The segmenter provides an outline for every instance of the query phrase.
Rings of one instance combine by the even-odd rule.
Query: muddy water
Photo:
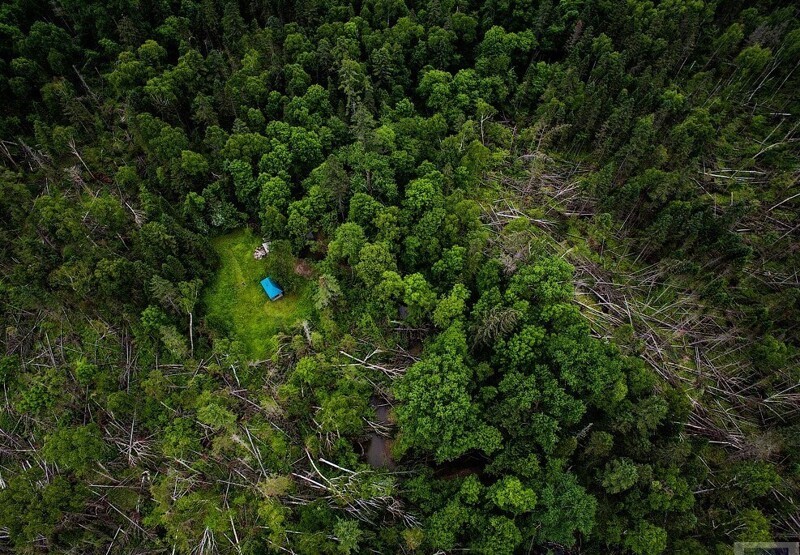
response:
[[[374,432],[370,432],[367,436],[368,445],[365,451],[366,460],[372,466],[378,468],[387,468],[392,469],[396,466],[391,454],[391,450],[392,440],[384,437]],[[377,415],[375,422],[388,427],[391,423],[389,417],[389,412],[390,406],[377,397],[373,397],[370,401],[371,406],[375,409]]]

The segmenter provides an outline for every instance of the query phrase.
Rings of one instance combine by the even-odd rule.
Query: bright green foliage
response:
[[[512,520],[506,517],[490,517],[488,531],[482,542],[483,552],[501,553],[510,555],[515,552],[522,542],[522,534]]]
[[[83,359],[80,359],[76,362],[74,370],[76,378],[81,385],[87,385],[92,382],[98,371],[97,366]]]
[[[537,497],[535,493],[532,489],[524,487],[518,478],[512,476],[508,476],[496,483],[489,491],[489,496],[497,507],[516,515],[519,514],[532,511],[536,505]]]
[[[230,427],[236,421],[236,416],[221,405],[214,402],[210,402],[201,406],[197,411],[198,419],[203,423],[215,429]]]
[[[355,223],[349,222],[341,225],[337,228],[335,237],[328,246],[328,256],[331,261],[337,262],[343,260],[352,267],[358,264],[361,251],[366,244],[366,240],[364,232],[361,226]]]
[[[186,173],[192,176],[201,176],[207,173],[209,168],[208,163],[202,155],[192,151],[186,150],[181,152],[181,167]]]
[[[388,304],[398,302],[404,299],[406,290],[406,284],[402,277],[397,272],[391,271],[385,271],[382,275],[381,282],[377,285],[376,290],[380,300]]]
[[[772,541],[769,530],[770,530],[769,522],[762,512],[754,508],[749,508],[741,511],[737,519],[738,528],[737,541],[748,542],[765,542]]]
[[[348,555],[353,552],[357,552],[358,546],[363,534],[359,527],[358,522],[353,520],[338,519],[334,528],[334,534],[339,544],[337,548],[338,552]]]
[[[386,271],[397,271],[396,263],[387,243],[381,242],[366,244],[358,253],[358,262],[355,267],[356,275],[369,287],[373,287],[377,285]]]
[[[456,320],[463,318],[466,306],[466,301],[469,295],[469,291],[461,284],[456,284],[447,296],[440,299],[433,314],[433,320],[436,325],[441,328],[447,328]]]
[[[266,210],[269,207],[273,207],[280,211],[285,211],[291,199],[291,191],[289,186],[284,180],[279,177],[270,177],[265,174],[260,174],[257,179],[257,185],[260,189],[259,196],[259,204],[262,210]]]
[[[103,462],[106,458],[109,451],[108,447],[101,437],[101,432],[98,426],[94,424],[72,428],[62,428],[47,437],[43,449],[43,456],[49,461],[65,469],[72,470],[79,472],[87,470],[91,465],[97,462]]]
[[[496,449],[499,438],[490,428],[480,428],[476,411],[468,391],[471,373],[459,358],[433,356],[409,368],[406,380],[415,385],[397,388],[397,397],[406,404],[397,413],[404,430],[404,439],[436,453],[437,460],[450,460],[473,448],[481,448],[490,452]],[[483,442],[489,440],[488,445]]]
[[[163,516],[160,520],[166,527],[174,544],[183,551],[190,551],[191,546],[200,544],[204,535],[213,534],[222,534],[230,525],[225,511],[219,510],[216,498],[211,494],[201,491],[197,491],[181,497],[173,503],[165,499],[159,499],[161,505],[157,511],[163,511]],[[170,481],[166,478],[164,486]]]
[[[470,392],[473,373],[466,361],[466,338],[462,329],[456,324],[444,332],[431,349],[430,355],[410,368],[397,388],[396,395],[405,404],[398,409],[398,417],[404,432],[404,442],[433,452],[438,461],[451,460],[471,449],[479,449],[489,454],[497,450],[501,438],[497,430],[481,422]]]
[[[626,540],[626,545],[635,555],[659,555],[665,551],[667,543],[667,534],[664,529],[646,522],[641,522],[635,529],[628,532]]]
[[[738,464],[734,469],[738,488],[748,496],[757,497],[763,496],[769,493],[779,484],[781,480],[774,466],[767,462],[749,461]]]
[[[199,436],[195,427],[191,421],[185,418],[180,418],[175,420],[165,429],[164,438],[162,444],[162,449],[165,456],[181,459],[191,456],[200,450]]]
[[[630,488],[636,481],[638,477],[638,472],[636,467],[630,460],[624,459],[615,459],[606,465],[602,479],[602,484],[605,490],[612,494],[621,492]]]
[[[548,474],[544,483],[538,494],[539,500],[538,507],[534,515],[541,524],[536,536],[542,541],[549,541],[569,545],[575,544],[575,532],[585,534],[594,528],[597,504],[594,498],[586,492],[584,488],[577,483],[577,479],[572,474],[553,468]]]
[[[417,323],[428,317],[436,305],[436,295],[432,288],[421,274],[416,273],[407,276],[403,279],[404,291],[403,301],[408,306],[409,319],[411,323]]]

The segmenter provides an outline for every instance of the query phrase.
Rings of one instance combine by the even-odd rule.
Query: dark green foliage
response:
[[[699,554],[724,552],[732,542],[796,538],[800,451],[796,424],[798,368],[798,109],[800,25],[795,8],[780,3],[483,1],[245,2],[234,0],[51,2],[13,0],[0,7],[0,381],[0,552],[336,553],[403,552]],[[219,236],[237,228],[255,244],[270,243],[265,257],[247,255],[246,277]],[[267,311],[251,274],[272,275],[288,295]]]

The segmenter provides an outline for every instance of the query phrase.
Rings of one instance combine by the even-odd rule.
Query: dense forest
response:
[[[14,553],[210,555],[404,553],[731,555],[735,541],[799,541],[800,527],[800,10],[794,2],[714,0],[365,0],[347,4],[338,0],[8,0],[0,8],[0,551]],[[258,282],[269,275],[284,291],[282,299],[269,300]]]

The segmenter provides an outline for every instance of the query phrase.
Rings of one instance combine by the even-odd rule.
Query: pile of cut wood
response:
[[[263,242],[260,246],[256,248],[253,254],[254,258],[257,260],[263,259],[269,252],[269,248],[270,242]]]

